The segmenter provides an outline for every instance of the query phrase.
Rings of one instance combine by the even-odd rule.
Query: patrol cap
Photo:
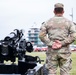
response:
[[[54,8],[64,8],[64,5],[61,3],[56,3],[54,6]]]

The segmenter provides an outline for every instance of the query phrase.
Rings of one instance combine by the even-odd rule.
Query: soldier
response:
[[[56,75],[57,73],[57,68],[59,65],[60,71],[60,75],[69,75],[69,71],[71,70],[72,66],[71,51],[69,49],[69,45],[75,41],[76,37],[76,32],[74,23],[64,17],[63,18],[64,9],[64,5],[62,3],[58,3],[54,5],[54,12],[55,16],[47,21],[47,22],[42,23],[42,25],[40,29],[39,36],[39,37],[43,43],[45,43],[48,47],[48,49],[46,53],[46,63],[45,65],[48,70],[48,75]]]

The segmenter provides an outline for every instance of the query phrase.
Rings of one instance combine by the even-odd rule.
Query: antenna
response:
[[[72,19],[72,23],[73,21],[73,7],[71,10],[72,13],[70,15]]]

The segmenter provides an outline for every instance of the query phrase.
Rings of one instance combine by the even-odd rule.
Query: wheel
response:
[[[43,75],[48,75],[48,71],[45,66],[45,63],[43,66]]]

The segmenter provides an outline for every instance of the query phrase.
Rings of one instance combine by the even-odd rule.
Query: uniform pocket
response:
[[[70,59],[68,68],[69,68],[70,71],[72,68],[72,60]]]

